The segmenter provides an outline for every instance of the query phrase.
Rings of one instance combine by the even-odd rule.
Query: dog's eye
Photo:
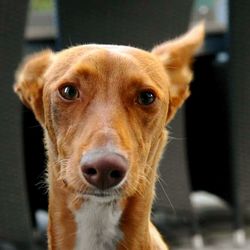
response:
[[[75,99],[79,98],[79,92],[77,88],[75,86],[71,85],[67,85],[63,86],[63,87],[59,89],[59,92],[62,97],[67,100],[77,100]]]
[[[152,104],[155,100],[155,94],[151,91],[144,91],[140,92],[137,99],[137,103],[141,105],[148,105]]]

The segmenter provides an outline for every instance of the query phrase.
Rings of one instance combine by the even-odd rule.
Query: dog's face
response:
[[[15,90],[26,105],[32,109],[37,119],[41,124],[45,131],[47,147],[50,159],[54,164],[52,171],[57,180],[61,180],[65,188],[78,195],[83,194],[87,196],[106,196],[118,198],[122,196],[131,196],[137,193],[141,194],[147,185],[153,185],[155,180],[155,169],[167,138],[165,127],[190,93],[188,87],[192,77],[189,67],[190,61],[195,51],[200,46],[204,33],[203,28],[201,24],[181,38],[168,42],[154,48],[152,52],[148,52],[131,47],[111,45],[85,45],[70,48],[58,53],[45,51],[28,58],[17,73],[17,82],[15,86]]]

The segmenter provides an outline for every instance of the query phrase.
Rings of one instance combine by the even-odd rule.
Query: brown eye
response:
[[[67,100],[77,100],[75,99],[79,98],[79,92],[77,88],[75,86],[71,85],[67,85],[63,86],[63,87],[59,89],[59,92],[62,97]]]
[[[151,91],[144,91],[140,92],[137,98],[137,103],[141,105],[148,105],[152,104],[155,100],[155,98],[156,98],[154,93]]]

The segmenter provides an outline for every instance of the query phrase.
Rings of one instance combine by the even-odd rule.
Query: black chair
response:
[[[250,120],[250,59],[249,54],[250,50],[249,43],[250,31],[249,26],[250,18],[249,14],[250,8],[250,3],[242,0],[238,1],[231,1],[229,2],[230,22],[229,28],[230,50],[230,59],[228,79],[229,85],[227,89],[229,113],[229,117],[230,121],[229,125],[230,137],[230,142],[229,146],[232,175],[234,222],[234,239],[236,244],[241,245],[245,243],[244,220],[244,216],[247,206],[250,202]]]
[[[22,52],[23,37],[26,15],[28,4],[28,0],[20,1],[0,0],[0,81],[1,85],[0,98],[0,112],[1,118],[0,141],[0,147],[1,151],[0,156],[0,243],[0,249],[11,249],[9,243],[14,243],[17,249],[32,249],[32,228],[28,202],[22,147],[22,115],[20,103],[14,94],[12,89],[12,85],[14,80],[14,75],[17,65],[21,58]]]

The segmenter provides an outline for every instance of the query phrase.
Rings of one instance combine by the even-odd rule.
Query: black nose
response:
[[[126,159],[122,156],[118,154],[114,153],[100,153],[102,154],[96,153],[90,153],[85,155],[82,160],[81,163],[82,172],[87,182],[96,187],[103,190],[113,187],[119,184],[124,178],[127,172],[128,168],[128,164]]]

